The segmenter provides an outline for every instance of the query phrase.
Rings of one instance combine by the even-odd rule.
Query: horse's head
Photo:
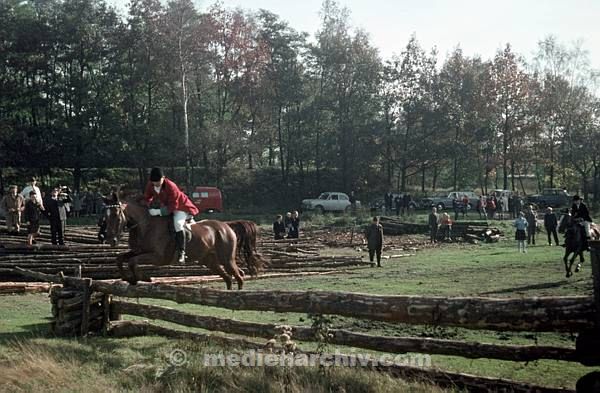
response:
[[[119,202],[115,204],[108,205],[105,212],[106,228],[106,238],[110,245],[113,247],[117,246],[119,241],[122,236],[125,227],[128,221],[125,211],[128,204],[121,203]]]

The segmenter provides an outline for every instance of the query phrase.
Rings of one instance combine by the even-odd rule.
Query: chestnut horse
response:
[[[236,221],[227,221],[226,224],[230,226],[235,233],[237,238],[237,243],[238,261],[245,260],[249,273],[254,276],[258,274],[266,264],[266,262],[257,250],[257,240],[259,228],[254,222],[246,220],[238,220]]]
[[[170,232],[169,226],[171,217],[151,217],[146,207],[135,200],[108,206],[106,212],[107,239],[111,245],[115,246],[118,242],[125,227],[129,227],[129,244],[131,251],[117,256],[117,264],[121,275],[124,280],[123,262],[127,260],[132,276],[126,280],[132,284],[136,284],[139,276],[136,265],[143,264],[164,265],[175,264],[177,257],[174,237]],[[191,238],[186,248],[186,254],[189,261],[204,265],[223,278],[228,289],[232,289],[232,276],[236,279],[239,289],[243,288],[243,279],[242,274],[236,263],[237,252],[236,248],[237,240],[235,233],[227,224],[214,220],[204,220],[190,225]]]

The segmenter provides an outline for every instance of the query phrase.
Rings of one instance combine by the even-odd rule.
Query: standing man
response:
[[[160,202],[160,209],[149,209],[150,214],[155,216],[160,215],[172,214],[175,232],[175,236],[177,253],[177,263],[181,264],[185,264],[185,239],[183,230],[186,220],[191,216],[197,215],[200,212],[190,199],[179,188],[174,182],[164,176],[160,168],[154,167],[150,173],[150,178],[145,190],[144,197],[149,207],[154,200]]]
[[[436,243],[437,241],[437,236],[439,221],[439,214],[438,216],[436,207],[433,207],[431,212],[428,217],[428,224],[430,228],[430,242],[432,243]]]
[[[547,232],[548,244],[552,246],[551,235],[553,235],[556,247],[559,245],[557,230],[558,221],[556,216],[553,211],[552,207],[548,207],[546,212],[544,216],[544,226]]]
[[[21,214],[24,209],[25,205],[25,199],[17,192],[18,188],[16,185],[11,185],[9,188],[9,193],[5,195],[1,202],[3,210],[6,212],[6,224],[8,232],[18,234],[20,229],[21,219]]]
[[[293,211],[291,218],[290,225],[290,230],[288,234],[288,238],[299,238],[299,232],[300,220],[298,211]]]
[[[37,179],[36,177],[32,177],[29,184],[21,191],[21,195],[24,199],[28,199],[31,191],[35,191],[35,197],[36,197],[41,210],[43,211],[44,209],[43,199],[41,191],[37,185]]]
[[[367,245],[369,254],[369,258],[370,262],[374,262],[374,256],[377,255],[377,266],[381,268],[381,256],[383,244],[383,228],[379,221],[379,217],[375,216],[377,217],[373,217],[372,223],[365,231],[365,236],[367,241]]]
[[[402,199],[399,194],[394,199],[395,208],[396,216],[399,216],[402,205]]]
[[[285,238],[286,230],[282,215],[281,216],[280,214],[276,216],[276,220],[273,224],[273,229],[274,239],[277,240],[283,239]]]
[[[537,226],[537,222],[536,213],[533,209],[533,205],[529,205],[528,209],[525,214],[525,218],[528,224],[527,227],[527,245],[535,245],[535,237]]]
[[[392,193],[389,189],[385,196],[384,195],[385,214],[391,214],[393,207],[393,200],[394,198]]]
[[[66,213],[63,202],[59,198],[59,194],[60,190],[57,188],[53,188],[50,195],[45,201],[45,209],[44,213],[50,222],[51,242],[54,245],[64,245],[63,223],[61,217],[66,218]]]

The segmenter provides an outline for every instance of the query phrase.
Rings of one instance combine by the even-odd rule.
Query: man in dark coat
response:
[[[403,200],[402,199],[398,194],[394,199],[395,208],[396,216],[399,216],[402,205]]]
[[[54,188],[51,192],[50,196],[44,201],[44,206],[45,208],[44,213],[50,222],[51,242],[54,245],[64,245],[64,238],[62,221],[63,217],[66,221],[66,214],[63,201],[59,197],[60,190],[58,188]]]
[[[589,246],[587,242],[591,237],[591,230],[590,225],[592,221],[589,211],[583,200],[578,194],[573,197],[573,203],[571,209],[573,219],[581,222],[585,230],[585,240],[584,249],[589,250]]]
[[[386,214],[390,214],[393,208],[393,199],[394,199],[393,195],[391,191],[389,191],[385,194],[384,199],[385,210]]]
[[[537,226],[537,213],[533,210],[533,206],[530,204],[528,209],[525,213],[525,217],[528,223],[527,230],[527,244],[535,245],[535,237]]]
[[[558,221],[556,215],[553,211],[552,207],[548,207],[546,212],[544,216],[544,226],[547,232],[548,239],[548,243],[551,247],[552,244],[551,237],[553,234],[555,245],[559,245],[557,230]]]
[[[369,253],[369,260],[373,262],[375,254],[377,257],[377,266],[381,268],[381,256],[383,245],[383,228],[379,221],[379,217],[373,217],[372,223],[365,231],[365,236],[367,241],[367,245]]]
[[[282,215],[276,215],[276,220],[273,224],[273,229],[274,239],[277,240],[284,239],[286,234],[286,228],[284,222],[283,224],[283,219]]]
[[[436,207],[433,207],[431,212],[428,217],[428,224],[430,228],[430,242],[432,243],[436,243],[437,241],[437,237],[439,222],[439,214],[438,216]]]

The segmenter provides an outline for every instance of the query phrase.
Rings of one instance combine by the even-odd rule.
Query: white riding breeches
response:
[[[183,230],[188,214],[187,212],[175,210],[173,213],[173,218],[174,228],[175,232],[179,232]]]
[[[591,229],[590,222],[587,221],[583,221],[583,227],[584,225],[586,237],[591,238]]]

